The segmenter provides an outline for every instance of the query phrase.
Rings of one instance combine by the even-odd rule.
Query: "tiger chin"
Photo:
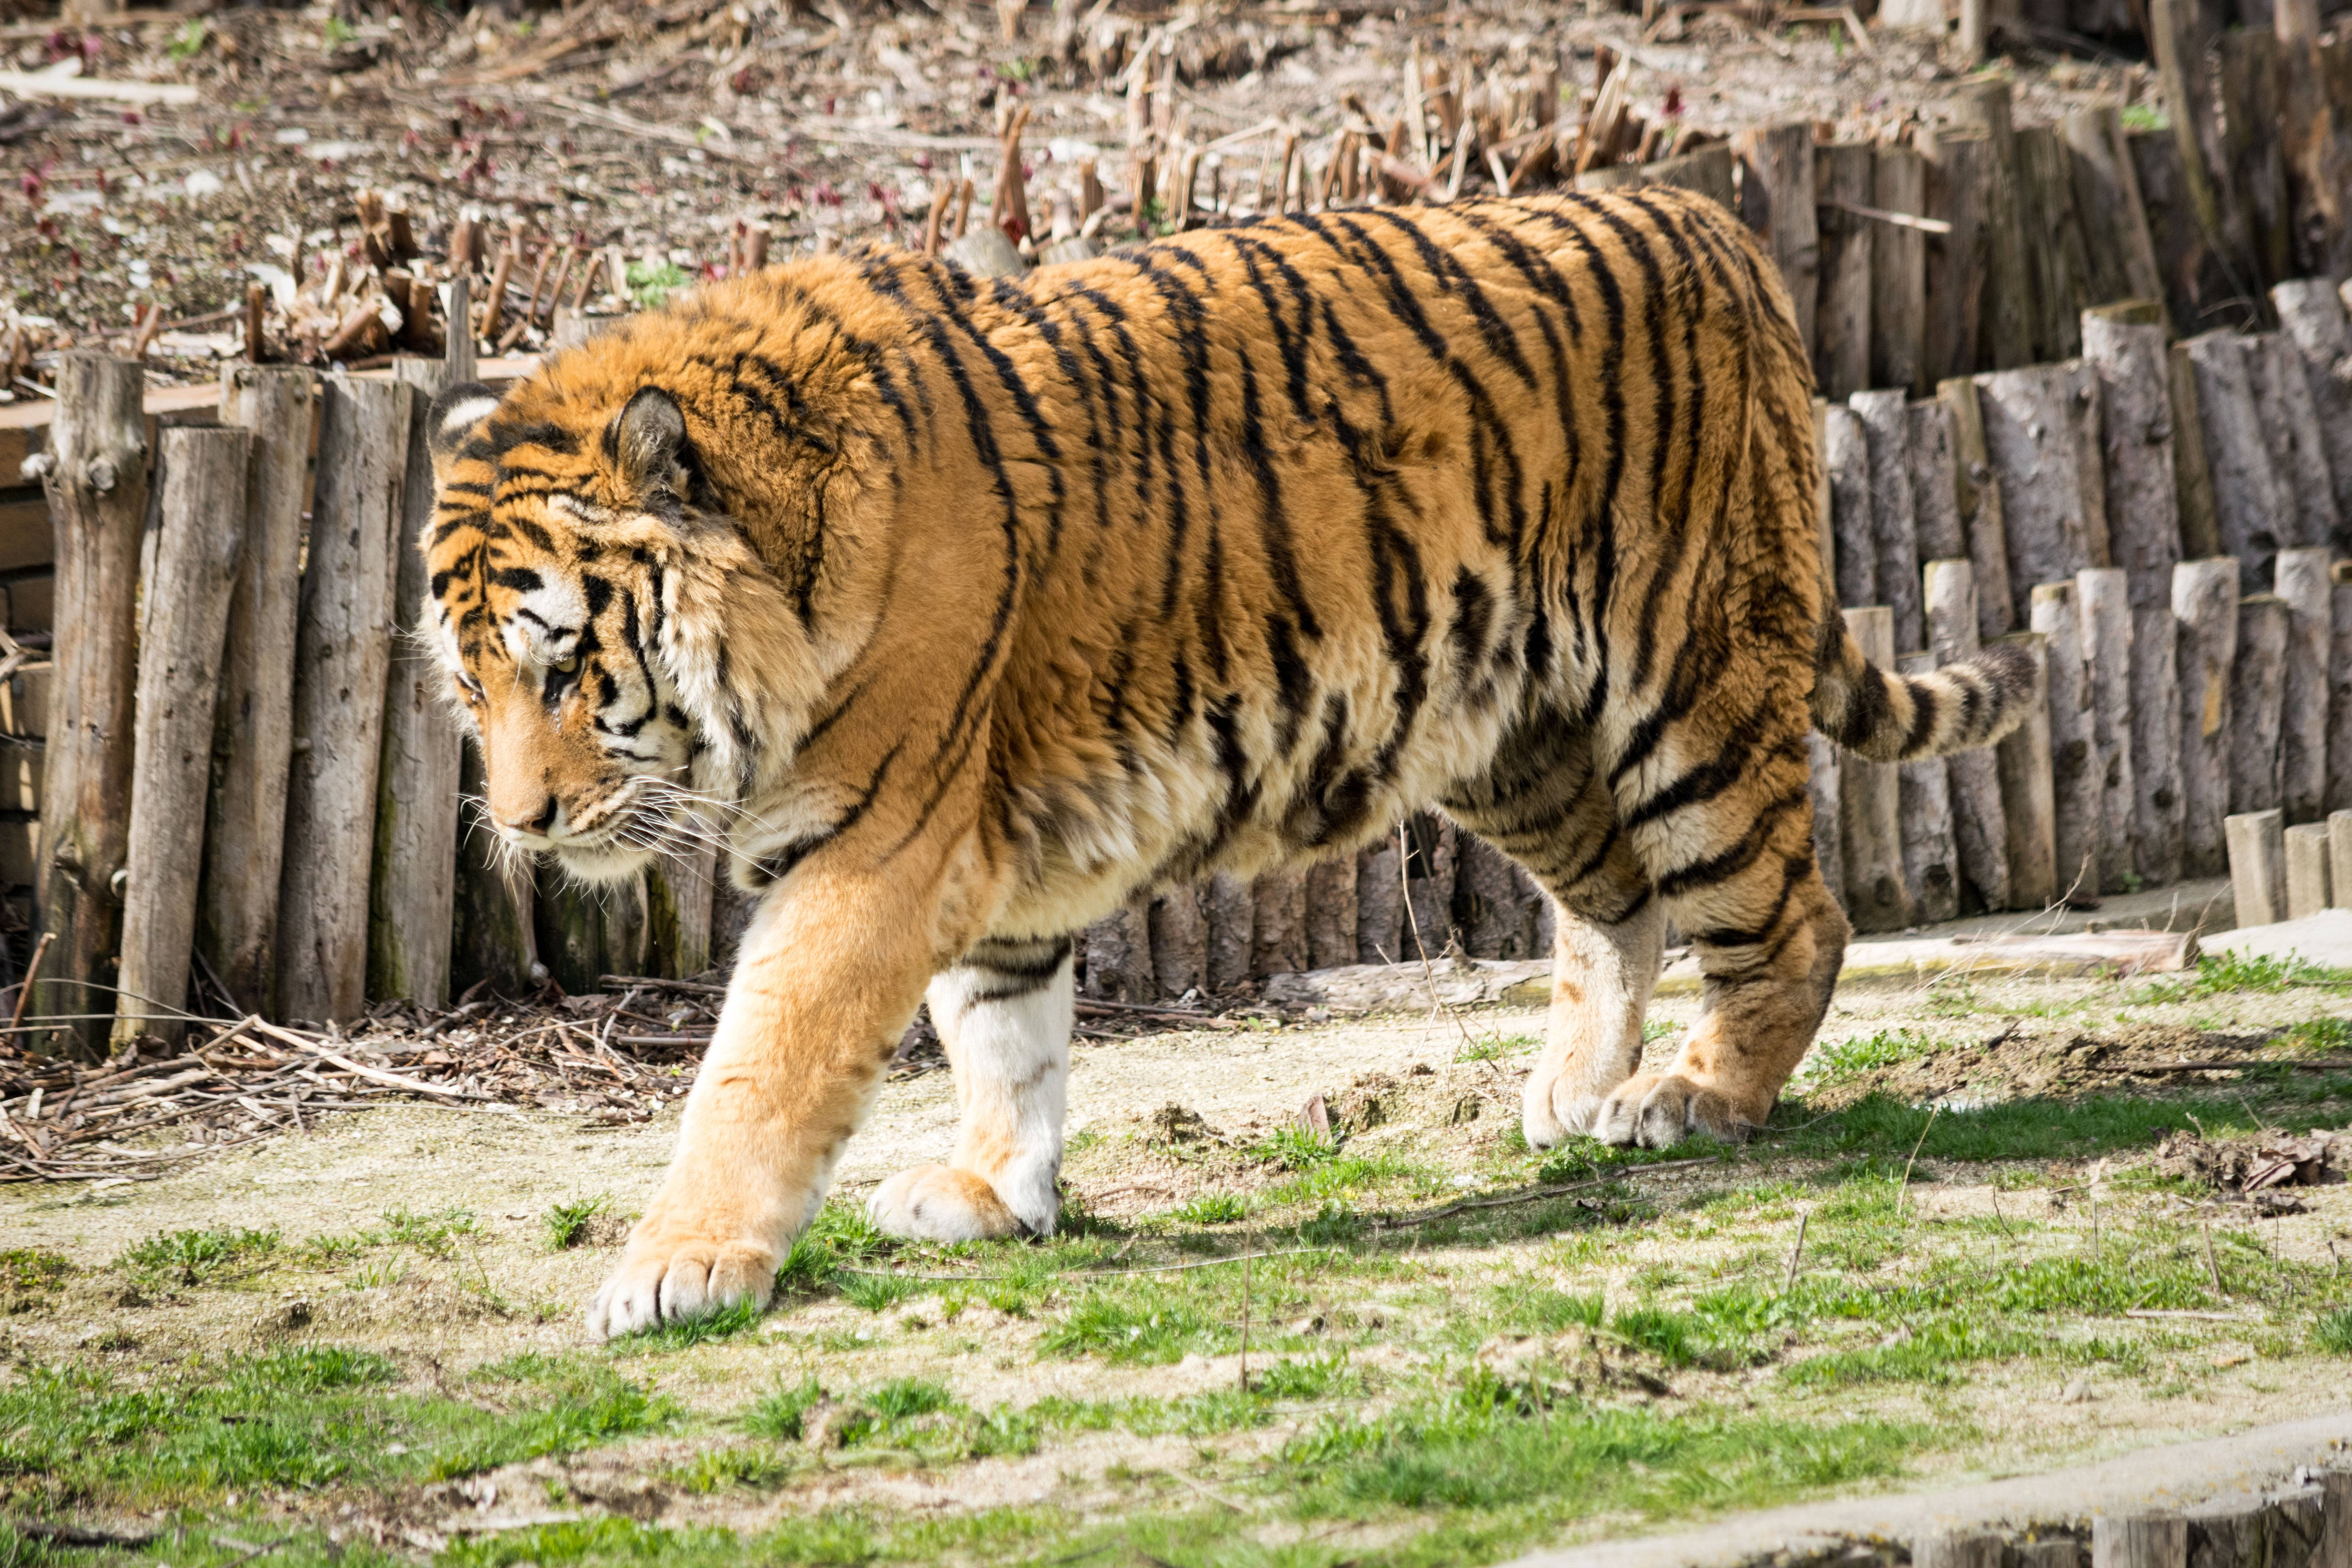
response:
[[[1882,761],[1924,757],[1997,740],[2037,697],[2030,657],[2011,647],[1908,679],[1871,668],[1845,632],[1816,547],[1810,370],[1779,279],[1745,228],[1701,197],[1655,189],[1297,215],[1169,237],[1005,283],[895,249],[809,258],[710,288],[554,358],[503,396],[463,387],[436,402],[428,624],[487,765],[487,816],[508,844],[595,879],[692,834],[724,833],[731,874],[759,897],[667,1174],[587,1318],[605,1336],[768,1298],[784,1249],[812,1217],[916,1007],[927,999],[955,1074],[961,1126],[950,1156],[884,1182],[868,1206],[888,1230],[942,1240],[1047,1234],[1056,1226],[1076,932],[1140,893],[1222,870],[1245,875],[1355,851],[1411,810],[1436,807],[1526,867],[1559,908],[1548,1044],[1525,1089],[1529,1142],[1736,1138],[1765,1118],[1822,1017],[1849,931],[1813,864],[1807,731]],[[1704,1014],[1664,1071],[1639,1073],[1643,1024],[1670,916],[1706,973]]]

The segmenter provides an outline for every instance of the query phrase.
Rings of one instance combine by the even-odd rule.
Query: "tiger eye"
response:
[[[581,661],[579,656],[575,655],[557,662],[553,667],[558,673],[572,674],[578,670]]]

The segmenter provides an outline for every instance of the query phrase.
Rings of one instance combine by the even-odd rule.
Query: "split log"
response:
[[[397,626],[386,684],[381,761],[378,773],[368,946],[368,996],[371,1001],[406,999],[436,1008],[447,1003],[462,742],[445,695],[447,678],[434,649],[418,635],[418,621],[430,590],[422,543],[433,518],[436,497],[425,411],[434,396],[456,382],[442,361],[403,358],[395,363],[395,378],[415,390],[403,488],[403,524],[393,540],[394,577],[392,608]]]
[[[1463,933],[1465,948],[1472,957],[1511,960],[1541,956],[1534,944],[1535,907],[1531,889],[1515,861],[1475,835],[1465,833],[1457,837],[1458,866],[1454,899],[1454,918]]]
[[[1452,921],[1453,899],[1459,862],[1456,828],[1452,822],[1424,813],[1409,821],[1407,836],[1411,849],[1407,861],[1404,952],[1409,959],[1440,958],[1453,937]]]
[[[1876,535],[1873,517],[1873,484],[1868,433],[1859,416],[1849,407],[1832,405],[1824,416],[1825,468],[1831,489],[1835,545],[1834,574],[1840,603],[1851,608],[1878,602]]]
[[[2232,332],[2215,331],[2191,339],[2184,345],[2195,372],[2196,395],[2202,426],[2203,447],[2210,474],[2221,552],[2236,557],[2242,571],[2242,593],[2266,589],[2272,583],[2273,558],[2286,532],[2288,513],[2262,423],[2248,361],[2246,340]],[[2184,518],[2184,548],[2189,543]]]
[[[2184,164],[2176,132],[2168,129],[2126,132],[2124,142],[2139,187],[2168,315],[2176,335],[2189,335],[2211,326],[2213,311],[2231,297],[2228,276],[2211,234],[2200,220],[2191,173]]]
[[[1879,223],[1873,237],[1869,386],[1901,388],[1915,395],[1927,395],[1933,386],[1927,354],[1926,235],[1916,227]],[[1882,145],[1874,149],[1874,205],[1883,211],[1926,216],[1926,163],[1919,152],[1906,146]]]
[[[644,872],[639,871],[617,882],[593,885],[574,881],[556,865],[543,864],[536,868],[536,885],[532,902],[537,949],[548,974],[563,992],[581,995],[598,988],[604,973],[641,974],[646,973],[647,914]]]
[[[2164,329],[2094,309],[2084,317],[2085,355],[2098,378],[2107,521],[2112,556],[2126,576],[2129,620],[2129,766],[2134,794],[2130,829],[2137,873],[2150,886],[2167,886],[2179,878],[2182,800],[2178,781],[2180,742],[2176,639],[2170,601],[2171,577],[2181,553]]]
[[[1152,900],[1147,921],[1155,979],[1163,998],[1175,999],[1205,989],[1207,973],[1207,923],[1203,902],[1204,890],[1199,884],[1187,884],[1168,889]],[[1355,961],[1351,931],[1348,962]]]
[[[1389,963],[1402,961],[1403,889],[1400,867],[1401,852],[1394,835],[1360,850],[1357,859],[1357,944],[1359,963]]]
[[[1953,806],[1956,854],[1966,904],[1968,889],[1974,889],[1974,902],[1989,911],[2011,907],[2008,858],[2008,831],[2003,815],[2000,775],[1996,755],[1986,749],[1954,753],[1947,762]],[[1930,651],[1939,665],[1971,658],[1980,647],[1973,570],[1967,560],[1956,559],[1927,562],[1923,573]]]
[[[2080,634],[2093,713],[2093,775],[2100,798],[2100,893],[2121,893],[2134,890],[2131,879],[2137,879],[2137,800],[2131,748],[2134,626],[2126,573],[2120,568],[2086,568],[2076,578]]]
[[[2051,727],[2047,706],[2049,655],[2045,639],[2036,632],[2013,633],[2000,640],[2018,648],[2032,660],[2035,689],[2023,722],[1999,744],[1997,752],[2007,844],[2011,908],[2039,909],[2051,905],[2063,889],[2058,883]]]
[[[2224,823],[2229,866],[2237,924],[2241,927],[2269,925],[2287,918],[2284,865],[2284,816],[2278,809],[2269,808],[2228,816]]]
[[[2284,156],[2281,146],[2277,59],[2279,48],[2275,34],[2253,28],[2232,28],[2219,39],[2222,188],[2241,218],[2257,287],[2266,287],[2292,276],[2294,251]]]
[[[2287,827],[2284,832],[2285,919],[2300,919],[2336,906],[2332,894],[2330,829],[2325,823],[2307,823]]]
[[[2071,154],[2075,211],[2083,228],[2090,273],[2090,303],[2095,306],[2127,300],[2163,302],[2163,285],[2136,170],[2125,141],[2119,106],[2108,103],[2072,109],[2062,117],[2058,131]]]
[[[1988,452],[2000,496],[2013,607],[2021,622],[2026,621],[2032,584],[2069,580],[2084,567],[2108,565],[2102,464],[2095,442],[2085,454],[2083,424],[2096,417],[2085,367],[2038,366],[1977,377]]]
[[[2002,1568],[2004,1542],[2000,1534],[1981,1533],[1976,1534],[1937,1534],[1915,1538],[1911,1553],[1912,1568]]]
[[[1987,194],[1982,234],[1986,249],[1984,289],[1979,308],[1976,365],[2002,371],[2034,363],[2032,270],[2020,194],[2019,151],[2011,122],[2010,88],[2005,79],[1978,77],[1964,83],[1950,108],[1961,124],[1984,131],[1988,136]]]
[[[1750,129],[1736,135],[1731,145],[1742,166],[1739,216],[1761,238],[1780,269],[1794,310],[1801,340],[1810,346],[1815,340],[1814,319],[1818,288],[1820,245],[1814,182],[1814,128],[1809,120]]]
[[[370,879],[386,678],[390,659],[395,541],[400,535],[412,399],[406,385],[334,375],[323,386],[313,520],[299,605],[294,698],[294,756],[288,783],[287,842],[281,879],[278,956],[278,1015],[321,1023],[354,1018],[364,1009]],[[593,973],[639,972],[617,965]]]
[[[1310,965],[1307,942],[1305,873],[1302,868],[1272,871],[1260,876],[1253,885],[1252,952],[1251,972],[1252,977],[1303,970]]]
[[[2271,332],[2245,339],[2247,365],[2262,430],[2267,441],[2283,510],[2280,547],[2328,545],[2338,535],[2341,523],[2335,502],[2334,482],[2306,366],[2300,351],[2284,332]]]
[[[2330,812],[2326,824],[2329,831],[2331,889],[2340,890],[2338,896],[2344,906],[2352,907],[2352,809]]]
[[[2329,704],[2329,657],[2333,633],[2333,588],[2329,574],[2329,552],[2325,547],[2281,550],[2275,564],[2275,594],[2286,605],[2287,622],[2284,679],[2280,802],[2291,824],[2318,821],[2326,811]]]
[[[2089,263],[2074,204],[2072,156],[2054,126],[2035,126],[2016,132],[2020,223],[2032,240],[2025,247],[2032,292],[2034,359],[2046,363],[2070,359],[2080,353],[2080,313],[2088,305],[2103,302],[2092,297]]]
[[[2183,805],[2183,875],[2193,878],[2219,875],[2227,868],[2222,823],[2230,809],[2231,689],[2238,637],[2239,564],[2229,556],[2183,562],[2175,569],[2172,605],[2176,626],[2181,721],[2181,791]]]
[[[2095,717],[2090,683],[2083,654],[2075,582],[2037,584],[2031,592],[2031,628],[2045,637],[2048,721],[2053,768],[2053,827],[2057,899],[2069,904],[2093,900],[2102,885],[2100,850],[2105,838],[2102,783],[2095,769]]]
[[[1807,731],[1809,761],[1808,790],[1812,811],[1812,839],[1817,868],[1823,882],[1842,909],[1846,905],[1845,871],[1843,846],[1843,776],[1845,755],[1836,744],[1817,731]]]
[[[1357,868],[1352,857],[1318,862],[1307,873],[1307,936],[1311,967],[1325,968],[1356,962],[1358,910]]]
[[[2338,530],[2330,542],[2339,553],[2352,553],[2352,333],[2341,299],[2326,279],[2304,279],[2282,283],[2270,291],[2284,332],[2302,358],[2318,426],[2325,459],[2332,482]]]
[[[1815,191],[1821,206],[1818,223],[1819,276],[1812,347],[1817,384],[1832,400],[1843,399],[1870,384],[1871,363],[1874,222],[1847,208],[1873,205],[1875,153],[1866,142],[1818,145],[1813,150]]]
[[[2167,350],[2168,391],[2172,407],[2174,475],[2182,559],[2202,559],[2222,553],[2217,501],[2207,447],[2195,358],[2185,342],[2175,342]]]
[[[1847,913],[1856,931],[1895,930],[1915,923],[1916,913],[1905,883],[1898,766],[1849,755],[1843,762],[1841,783],[1841,825]],[[1884,670],[1895,666],[1891,612],[1885,606],[1849,607],[1843,612],[1847,626],[1869,661]]]
[[[1150,933],[1150,902],[1139,897],[1086,929],[1083,942],[1085,970],[1084,994],[1092,999],[1142,1004],[1160,999],[1154,974]]]
[[[451,990],[459,995],[479,984],[499,995],[520,997],[538,984],[547,974],[537,955],[534,883],[528,864],[507,852],[478,804],[462,806],[454,886]],[[460,793],[466,803],[479,803],[487,797],[486,776],[478,744],[466,744],[461,759]]]
[[[2093,1517],[2092,1568],[2188,1568],[2187,1522],[2179,1517],[2156,1515],[2115,1515],[2103,1513]],[[2165,4],[2167,0],[2151,0],[2152,5]]]
[[[1976,379],[1963,375],[1939,383],[1937,398],[1952,413],[1955,447],[1955,493],[1978,605],[1979,636],[1987,639],[2007,634],[2018,624],[2011,586],[2006,524],[2000,491],[1990,459]]]
[[[1906,890],[1919,921],[1931,923],[1953,920],[1958,915],[1958,875],[1950,786],[1946,758],[1931,758],[1898,764],[1898,802],[1901,858]],[[1931,674],[1937,665],[1933,653],[1922,652],[1902,657],[1897,667],[1906,675]]]
[[[170,428],[161,434],[162,500],[153,568],[144,585],[150,610],[141,640],[133,769],[127,843],[122,941],[114,1039],[123,1045],[149,1034],[174,1046],[184,1031],[177,1017],[156,1017],[185,1006],[194,946],[203,836],[190,830],[189,804],[203,798],[208,778],[221,659],[242,545],[252,437],[239,429]]]
[[[716,962],[716,923],[717,845],[698,837],[688,848],[666,851],[646,869],[648,973],[667,978],[689,979],[712,968]]]
[[[2329,715],[2325,805],[2330,812],[2352,808],[2352,562],[2336,562],[2330,569],[2331,634],[2326,664]],[[2346,882],[2347,899],[2352,899],[2352,882]]]
[[[33,993],[37,1016],[106,1014],[99,986],[111,984],[121,900],[113,879],[125,864],[132,770],[138,574],[150,486],[139,362],[71,350],[59,358],[55,413],[41,473],[56,535],[56,623],[73,630],[58,649],[41,794],[43,805],[34,875],[42,933],[52,946]],[[110,1030],[101,1017],[62,1026],[72,1054],[96,1058],[103,1053]]]
[[[2232,812],[2267,811],[2282,806],[2282,733],[2284,719],[2284,666],[2290,616],[2284,601],[2273,593],[2242,596],[2238,606],[2236,651],[2232,667],[2230,805]]]
[[[1986,273],[1987,226],[1992,159],[1990,137],[1984,132],[1942,130],[1923,134],[1918,146],[1926,163],[1925,213],[1951,226],[1948,234],[1926,237],[1924,354],[1927,378],[1931,384],[1970,374],[1978,368],[1977,349]]]
[[[223,423],[252,433],[250,466],[245,487],[244,546],[231,600],[215,716],[205,858],[197,907],[196,948],[240,1010],[265,1011],[273,1004],[278,892],[285,839],[286,784],[293,738],[291,700],[315,374],[303,367],[238,365],[224,374],[220,408]]]
[[[2021,1542],[2014,1549],[2013,1568],[2081,1568],[2081,1547],[2073,1540],[2061,1538]]]
[[[1915,525],[1916,554],[1918,561],[1964,558],[1968,551],[1958,503],[1957,434],[1951,408],[1937,399],[1911,404],[1907,410],[1906,446]]]
[[[1895,646],[1901,650],[1925,647],[1916,519],[1910,480],[1906,395],[1900,390],[1855,392],[1850,405],[1863,424],[1869,456],[1870,516],[1874,552],[1876,600],[1892,610]]]
[[[1203,905],[1208,929],[1208,987],[1214,995],[1235,994],[1250,978],[1254,949],[1255,897],[1249,882],[1231,872],[1218,872],[1208,881]]]

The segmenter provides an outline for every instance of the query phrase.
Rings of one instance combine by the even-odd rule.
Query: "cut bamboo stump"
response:
[[[1980,747],[1946,758],[1953,808],[1957,863],[1965,887],[1973,889],[1984,910],[2000,910],[2012,907],[2008,860],[2008,832],[2003,814],[2000,767],[1994,752]],[[1924,570],[1929,649],[1939,665],[1972,657],[1980,647],[1972,567],[1967,560],[1930,560]]]
[[[222,422],[252,433],[250,466],[245,489],[244,547],[230,606],[213,743],[214,762],[195,944],[236,1005],[248,1013],[266,1010],[274,999],[278,901],[285,839],[286,783],[293,740],[291,707],[305,500],[317,376],[303,367],[239,365],[224,374],[221,405]]]
[[[1999,372],[1977,378],[1987,449],[2000,497],[2012,605],[2021,624],[2028,620],[2032,584],[2070,579],[2084,567],[2109,565],[2105,526],[2103,465],[2095,438],[2085,446],[2085,426],[2096,423],[2088,367],[2078,364]]]
[[[1301,971],[1309,966],[1304,870],[1296,869],[1269,872],[1258,878],[1253,887],[1251,976]]]
[[[2126,574],[2121,568],[2087,568],[2076,577],[2080,632],[2093,713],[2093,773],[2100,799],[2100,893],[2134,891],[2131,879],[2137,877],[2137,796],[2131,752],[2133,625]]]
[[[528,867],[503,853],[496,831],[478,805],[467,805],[461,811],[456,868],[451,989],[460,996],[478,985],[504,996],[520,996],[546,977],[536,947],[533,882]],[[465,801],[478,803],[486,798],[487,783],[478,746],[467,744],[461,759],[460,790]]]
[[[2284,816],[2275,808],[2231,815],[2224,821],[2229,874],[2231,883],[2237,924],[2242,927],[2269,925],[2287,918]]]
[[[1218,872],[1210,879],[1203,902],[1207,924],[1207,971],[1209,990],[1218,995],[1231,994],[1250,979],[1254,950],[1255,900],[1250,882],[1229,872]]]
[[[1927,379],[1931,384],[1970,374],[1977,367],[1976,353],[1985,279],[1985,233],[1991,177],[1991,142],[1984,131],[1944,130],[1922,132],[1918,145],[1926,164],[1925,213],[1951,226],[1948,233],[1925,237],[1925,355]]]
[[[2019,624],[2011,588],[2006,525],[2000,490],[1992,468],[1977,384],[1973,377],[1962,376],[1939,383],[1937,399],[1951,412],[1954,438],[1956,499],[1979,607],[1979,636],[1985,640],[2007,634]]]
[[[102,1015],[62,1026],[73,1055],[100,1056],[109,1037],[104,985],[111,984],[121,900],[113,879],[126,862],[132,768],[138,573],[150,486],[142,405],[143,370],[137,362],[70,350],[58,362],[57,408],[41,473],[56,534],[56,625],[72,629],[57,650],[41,797],[43,803],[35,877],[43,938],[53,941],[33,995],[37,1015]]]
[[[1823,882],[1843,908],[1846,901],[1846,880],[1843,842],[1843,784],[1845,754],[1831,741],[1815,731],[1807,731],[1809,761],[1808,790],[1812,809],[1812,839],[1817,868]]]
[[[1835,543],[1834,578],[1841,605],[1863,606],[1878,601],[1876,535],[1873,520],[1872,465],[1867,430],[1859,416],[1848,406],[1832,405],[1824,414],[1824,458],[1832,497],[1832,529]]]
[[[1892,390],[1856,392],[1849,403],[1863,425],[1869,456],[1870,514],[1874,556],[1875,599],[1892,611],[1894,644],[1898,650],[1915,650],[1925,647],[1916,518],[1909,475],[1908,416],[1906,393]]]
[[[2183,562],[2175,569],[2172,605],[2176,626],[2182,734],[2180,776],[2183,808],[2183,875],[2191,878],[2219,875],[2227,868],[2222,822],[2230,810],[2231,689],[2238,638],[2239,565],[2227,556]]]
[[[2325,805],[2331,811],[2352,808],[2352,562],[2336,562],[2330,568],[2331,635],[2327,657],[2328,709],[2327,775]],[[2352,884],[2347,884],[2347,897],[2352,897]]]
[[[1312,966],[1319,969],[1344,965],[1357,962],[1356,931],[1358,920],[1357,868],[1352,857],[1316,863],[1307,873],[1307,937]]]
[[[1914,395],[1925,395],[1933,388],[1927,360],[1926,234],[1907,225],[1881,224],[1873,237],[1869,386],[1899,388]],[[1874,205],[1881,210],[1910,215],[1926,215],[1926,163],[1920,153],[1909,147],[1883,144],[1874,149]]]
[[[187,1002],[204,837],[193,829],[191,805],[204,799],[209,774],[222,655],[242,546],[253,437],[239,429],[172,428],[161,433],[162,499],[153,568],[144,588],[150,608],[140,649],[132,787],[131,791],[121,955],[114,1038],[125,1045],[145,1033],[176,1045],[184,1028],[176,1015]]]
[[[2287,609],[2281,750],[2281,804],[2291,824],[2316,822],[2325,814],[2330,700],[2328,662],[2333,637],[2333,589],[2327,547],[2282,549],[2274,565],[2275,592]]]
[[[1875,153],[1869,143],[1819,144],[1813,148],[1815,190],[1818,202],[1819,289],[1812,339],[1816,382],[1831,399],[1843,399],[1870,384],[1874,240],[1876,223],[1850,209],[1873,205]]]
[[[1207,925],[1202,905],[1202,888],[1190,884],[1166,890],[1152,900],[1148,922],[1155,979],[1163,998],[1175,999],[1205,988],[1207,967]],[[1347,962],[1355,963],[1352,931]]]
[[[2330,830],[2325,823],[2307,823],[2287,827],[2284,832],[2284,878],[2287,919],[2300,919],[2333,906]]]
[[[2100,850],[2104,840],[2102,782],[2097,773],[2092,689],[2084,657],[2076,583],[2071,581],[2036,584],[2032,591],[2032,629],[2044,637],[2046,647],[2047,709],[2053,764],[2053,832],[2058,899],[2068,903],[2093,900],[2102,885]]]
[[[2290,617],[2285,602],[2272,593],[2242,596],[2238,606],[2236,647],[2231,676],[2230,805],[2232,813],[2271,810],[2282,806],[2281,770],[2285,658]]]
[[[2152,302],[2159,313],[2163,308],[2163,285],[2135,166],[2126,145],[2118,105],[2107,103],[2069,110],[2060,120],[2059,132],[2071,153],[2076,213],[2083,226],[2091,273],[2091,299],[2099,303],[2130,300]]]
[[[1937,399],[1914,403],[1907,409],[1906,447],[1916,535],[1915,554],[1917,562],[1965,558],[1967,542],[1958,506],[1958,437],[1951,408]]]
[[[2281,547],[2328,545],[2340,526],[2325,440],[2306,365],[2300,351],[2284,332],[2269,332],[2244,339],[2248,370],[2284,511]]]
[[[1813,343],[1820,245],[1814,180],[1814,134],[1811,121],[1801,121],[1742,131],[1733,138],[1733,151],[1742,165],[1739,214],[1777,263],[1795,312],[1801,341]]]
[[[2286,533],[2288,513],[2261,419],[2244,339],[2229,332],[2209,332],[2183,344],[2193,368],[2204,455],[2210,474],[2220,552],[2235,557],[2241,564],[2242,593],[2267,589],[2272,581],[2273,557]],[[2189,548],[2189,530],[2184,517],[2183,549]]]
[[[2130,616],[2129,759],[2134,794],[2131,832],[2137,872],[2150,886],[2168,886],[2180,877],[2182,801],[2178,780],[2180,740],[2176,637],[2170,604],[2171,578],[2181,553],[2173,446],[2174,429],[2164,329],[2096,308],[2084,315],[2084,354],[2098,379],[2107,522],[2112,558],[2126,575]]]
[[[1150,900],[1139,898],[1087,928],[1082,943],[1085,974],[1083,992],[1088,998],[1141,1004],[1159,1000],[1159,988],[1154,975],[1149,930]]]
[[[2341,298],[2327,279],[2307,279],[2282,282],[2271,291],[2284,335],[2293,342],[2303,362],[2317,420],[2325,458],[2330,475],[2339,528],[2352,524],[2352,331]],[[2333,542],[2341,552],[2352,542],[2340,533]]]
[[[2188,1568],[2188,1529],[2186,1521],[2178,1517],[2150,1515],[2132,1516],[2098,1515],[2093,1520],[2092,1568]]]
[[[1901,855],[1905,886],[1917,921],[1937,922],[1953,920],[1958,915],[1958,875],[1950,786],[1946,758],[1933,758],[1897,764]],[[1906,655],[1898,662],[1901,674],[1926,675],[1937,667],[1932,652]]]
[[[2034,689],[2024,721],[1998,745],[1997,755],[2006,829],[2011,908],[2038,909],[2049,907],[2063,890],[2058,882],[2051,724],[2048,711],[2049,653],[2045,638],[2029,630],[2000,640],[2027,654],[2034,668]]]
[[[1847,915],[1859,931],[1896,930],[1914,923],[1917,916],[1906,886],[1898,766],[1849,755],[1843,759],[1841,781],[1841,824]],[[1849,630],[1871,663],[1885,670],[1895,668],[1891,613],[1885,605],[1845,609],[1844,617]]]
[[[390,661],[395,542],[400,535],[412,394],[405,385],[336,375],[323,384],[313,521],[300,601],[293,705],[295,738],[288,786],[287,840],[281,881],[278,955],[278,1016],[322,1023],[356,1017],[364,1009],[372,858],[386,679]],[[598,973],[640,972],[614,964]]]
[[[462,738],[444,693],[448,678],[417,626],[430,590],[422,543],[436,507],[426,411],[434,396],[454,383],[449,368],[441,361],[404,358],[395,363],[395,379],[413,390],[400,528],[394,538],[393,610],[397,628],[391,648],[377,786],[369,923],[367,994],[371,1001],[407,999],[436,1008],[446,1004],[449,990]]]
[[[2336,891],[2339,902],[2352,906],[2352,810],[2331,812],[2326,823],[2329,835],[2330,877],[2331,889]],[[2347,1518],[2347,1526],[2352,1526],[2352,1518]]]

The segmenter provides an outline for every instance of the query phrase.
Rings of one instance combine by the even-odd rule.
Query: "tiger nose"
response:
[[[500,812],[495,814],[499,826],[509,831],[544,836],[551,826],[557,812],[557,803],[551,793],[543,797],[536,816],[526,820],[516,815]]]

